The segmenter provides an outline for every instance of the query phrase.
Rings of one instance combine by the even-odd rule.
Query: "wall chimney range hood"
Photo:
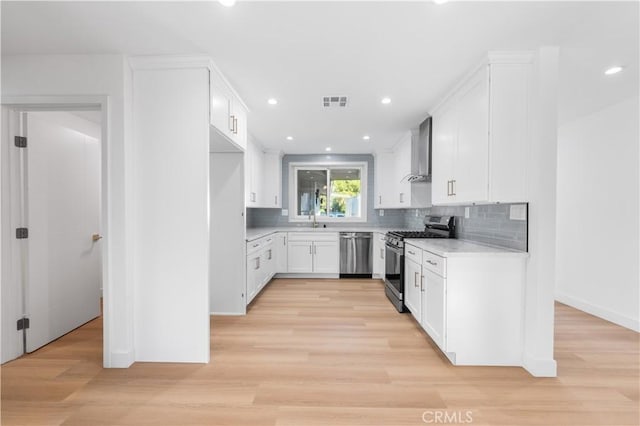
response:
[[[431,145],[432,133],[432,118],[428,117],[422,122],[417,130],[412,132],[411,149],[411,172],[407,177],[408,182],[431,182],[432,163],[431,160],[432,149]]]

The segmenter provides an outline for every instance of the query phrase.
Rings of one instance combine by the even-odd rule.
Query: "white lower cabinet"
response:
[[[445,315],[446,299],[446,282],[444,278],[426,269],[423,273],[423,284],[421,296],[422,311],[420,321],[421,325],[441,350],[446,351],[445,340],[445,323],[446,319]]]
[[[523,338],[522,332],[523,316],[523,297],[526,257],[520,254],[504,255],[476,255],[472,253],[459,254],[449,257],[443,257],[426,250],[407,244],[405,248],[405,304],[432,340],[455,365],[480,365],[521,366]]]
[[[379,278],[384,279],[385,273],[385,234],[381,233],[373,233],[373,250],[372,254],[373,258],[373,269],[372,273],[374,278]]]
[[[275,236],[271,235],[254,241],[247,242],[246,282],[247,304],[249,304],[271,279],[276,272],[277,262],[275,252]]]
[[[313,272],[313,241],[293,241],[289,240],[288,259],[288,273],[308,273]]]
[[[421,291],[422,285],[422,250],[406,244],[405,249],[405,265],[404,278],[405,284],[404,301],[405,305],[409,310],[419,323],[421,319],[422,303]]]
[[[274,245],[276,262],[275,273],[286,273],[288,270],[288,237],[286,232],[279,232],[275,234]]]
[[[339,274],[339,252],[338,233],[330,232],[307,233],[297,232],[293,232],[288,234],[288,273],[308,273]]]

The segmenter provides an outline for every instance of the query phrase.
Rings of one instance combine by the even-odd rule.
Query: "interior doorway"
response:
[[[2,358],[3,363],[35,350],[101,315],[102,276],[102,164],[103,116],[98,105],[58,107],[52,110],[24,107],[15,108],[3,106],[2,167]]]

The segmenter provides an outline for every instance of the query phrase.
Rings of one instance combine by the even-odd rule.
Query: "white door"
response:
[[[314,257],[313,272],[318,273],[336,274],[339,273],[339,249],[338,242],[325,242],[321,241],[319,242],[314,242],[313,247]]]
[[[421,303],[422,299],[421,294],[421,271],[422,273],[421,265],[405,257],[405,304],[418,322],[421,322]]]
[[[275,273],[285,273],[288,271],[287,262],[288,264],[287,245],[287,233],[277,233],[275,237],[275,250],[276,264]]]
[[[455,174],[453,188],[456,202],[478,202],[488,200],[488,191],[489,143],[488,134],[489,112],[488,77],[487,68],[483,68],[474,75],[460,92],[458,104],[458,135],[456,164],[454,170]]]
[[[289,241],[288,254],[288,272],[293,273],[306,273],[313,272],[313,256],[312,252],[313,248],[313,243],[309,241]]]
[[[27,118],[27,180],[26,197],[29,234],[27,241],[26,315],[30,320],[30,327],[27,331],[26,350],[31,352],[100,315],[101,257],[99,240],[94,241],[93,235],[100,235],[100,144],[98,140],[63,125],[59,120],[60,113],[28,113]]]
[[[444,351],[446,351],[445,342],[446,310],[446,283],[445,279],[425,269],[424,278],[424,284],[422,296],[422,319],[421,323],[423,327],[437,345]]]

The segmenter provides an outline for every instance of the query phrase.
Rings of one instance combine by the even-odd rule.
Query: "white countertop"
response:
[[[443,257],[470,256],[511,256],[528,257],[528,253],[520,251],[486,245],[479,243],[456,239],[405,239],[405,243],[430,252]]]
[[[345,226],[337,227],[336,226],[324,228],[321,226],[317,228],[309,227],[294,227],[252,228],[246,229],[246,241],[252,241],[277,232],[365,232],[386,233],[393,230],[402,230],[402,228],[395,227],[391,228],[385,227],[367,227],[359,226],[349,227]]]

